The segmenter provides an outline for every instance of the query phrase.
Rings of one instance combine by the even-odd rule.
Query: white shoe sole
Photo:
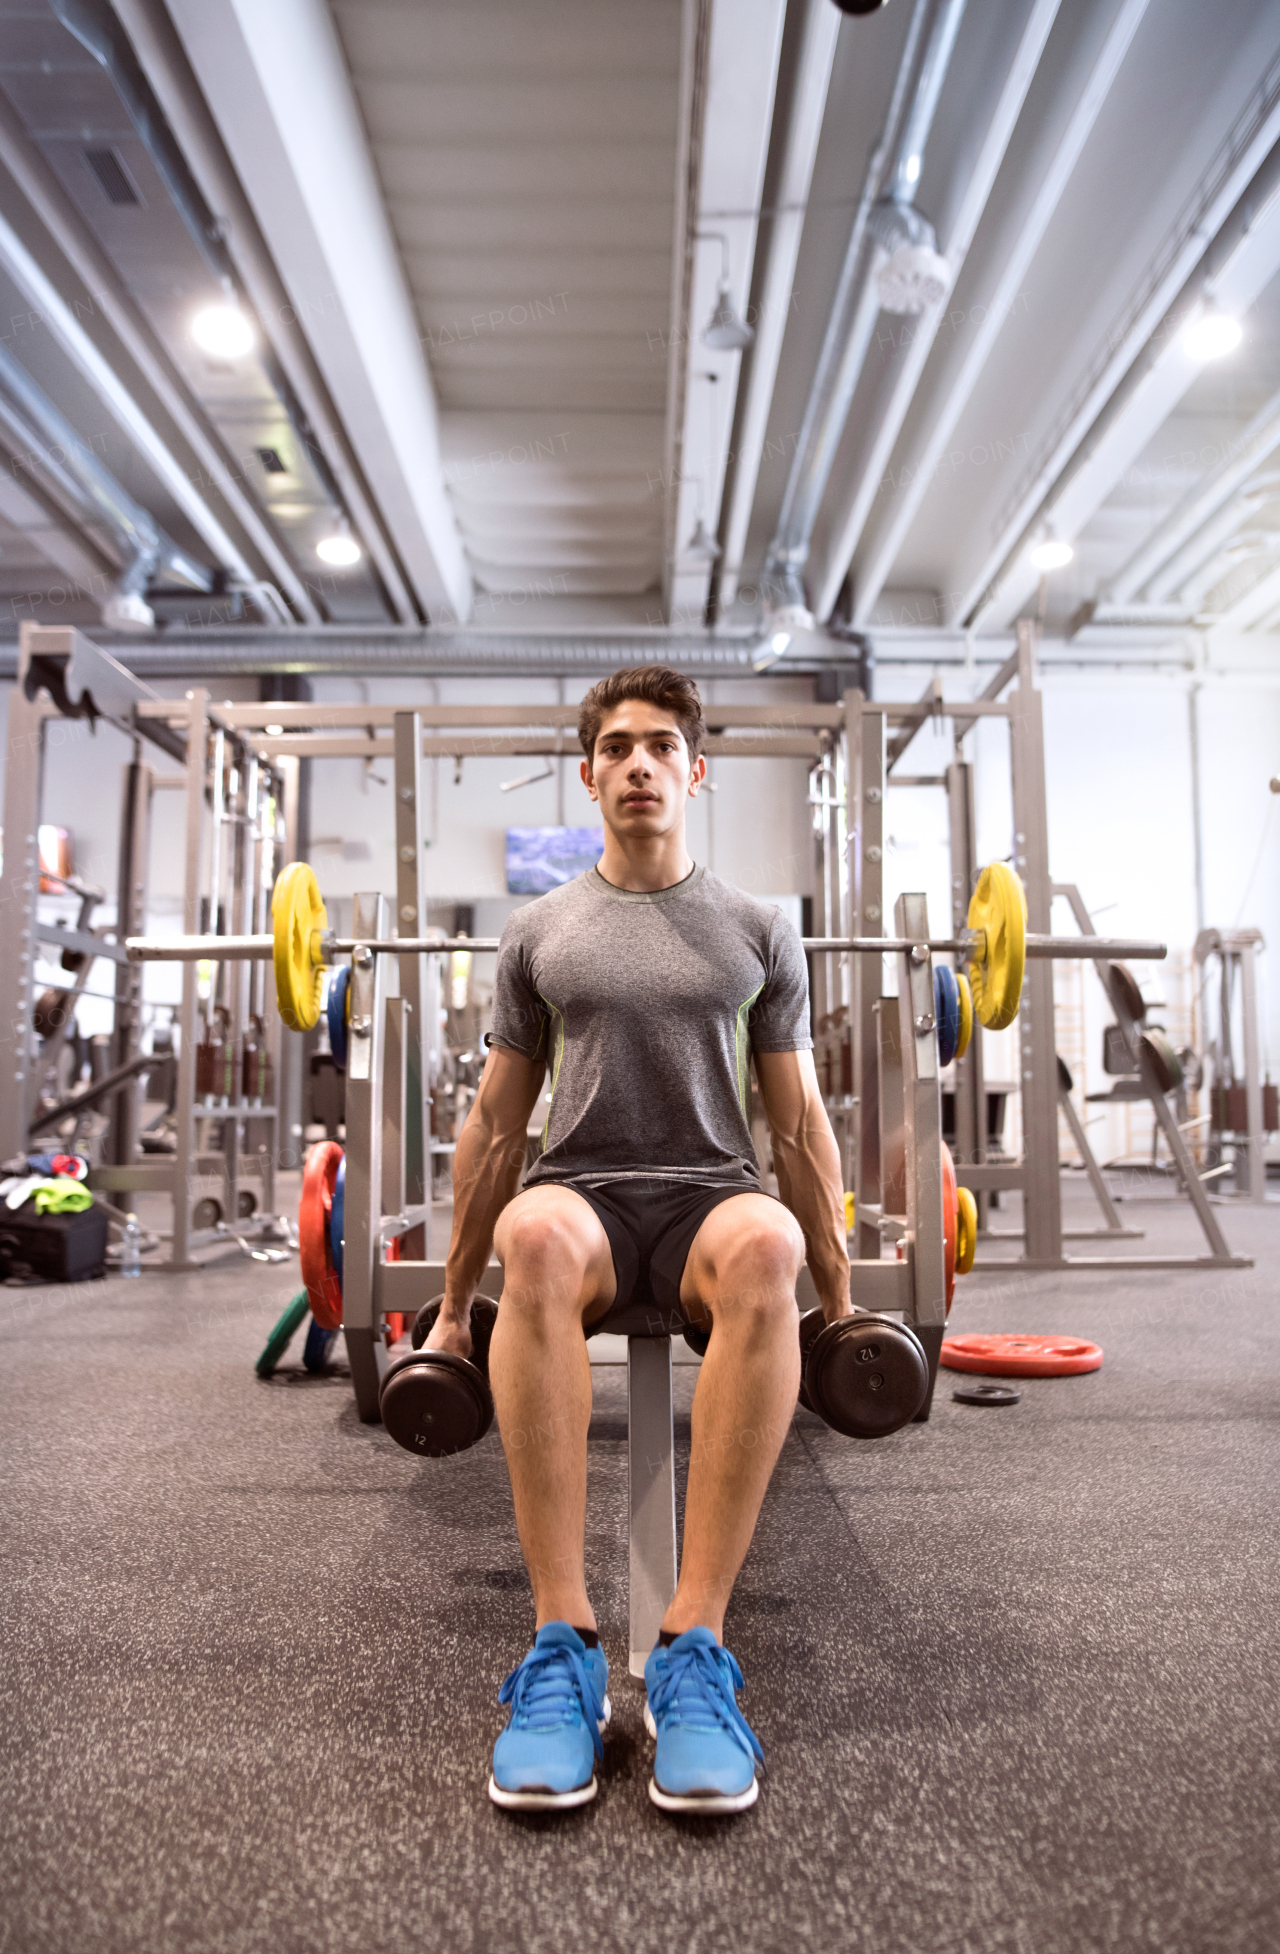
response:
[[[599,1786],[594,1774],[589,1784],[563,1793],[555,1793],[545,1790],[509,1791],[499,1787],[491,1774],[488,1787],[491,1800],[502,1808],[510,1810],[564,1810],[582,1806],[594,1800]]]
[[[511,1791],[499,1786],[491,1772],[488,1789],[491,1800],[502,1808],[510,1810],[563,1810],[582,1806],[592,1801],[597,1795],[598,1783],[594,1775],[588,1784],[563,1793],[554,1793],[545,1789],[534,1789],[526,1791]],[[603,1716],[598,1721],[598,1729],[603,1733],[611,1718],[611,1702],[606,1694],[603,1706]]]
[[[677,1814],[730,1815],[747,1810],[757,1802],[759,1787],[758,1780],[754,1778],[746,1790],[738,1794],[701,1793],[689,1795],[677,1795],[666,1793],[658,1787],[655,1779],[650,1778],[649,1795],[652,1802],[665,1812]]]
[[[649,1795],[652,1802],[661,1809],[670,1813],[716,1814],[729,1815],[749,1809],[758,1799],[759,1781],[753,1776],[752,1782],[743,1793],[735,1794],[702,1793],[687,1795],[670,1794],[659,1788],[654,1777],[650,1780]],[[647,1697],[642,1714],[646,1731],[656,1742],[656,1726]]]

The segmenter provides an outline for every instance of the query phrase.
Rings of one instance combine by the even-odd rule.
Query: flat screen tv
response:
[[[550,826],[546,827],[513,827],[506,830],[506,881],[508,894],[542,894],[568,882],[596,864],[602,851],[603,828]]]

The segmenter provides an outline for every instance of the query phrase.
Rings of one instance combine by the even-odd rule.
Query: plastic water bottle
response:
[[[139,1277],[141,1272],[141,1231],[136,1215],[130,1213],[123,1227],[119,1267],[121,1277]]]

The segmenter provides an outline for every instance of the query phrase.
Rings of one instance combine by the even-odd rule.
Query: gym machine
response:
[[[1252,1266],[1228,1248],[1168,1099],[1169,1077],[1142,1022],[1140,993],[1122,965],[1125,955],[1147,955],[1099,940],[1075,887],[1055,884],[1050,876],[1041,697],[1034,684],[1034,627],[1019,622],[1016,648],[976,700],[947,701],[936,677],[919,700],[909,703],[871,701],[855,690],[844,695],[845,737],[830,756],[834,791],[818,800],[820,884],[828,928],[882,930],[885,795],[891,785],[945,789],[949,820],[953,929],[962,928],[980,872],[976,848],[973,767],[960,757],[962,737],[983,718],[1003,719],[1009,726],[1014,836],[1013,861],[1025,890],[1028,927],[1058,955],[1094,960],[1125,1042],[1204,1233],[1210,1253],[1201,1257],[1064,1255],[1058,1134],[1062,1076],[1055,1042],[1053,976],[1049,955],[1033,961],[1019,1015],[1019,1063],[1024,1139],[1022,1160],[991,1159],[981,1038],[957,1057],[954,1086],[956,1175],[977,1201],[979,1240],[993,1238],[988,1213],[991,1193],[1008,1189],[1022,1192],[1024,1254],[989,1265],[1023,1270]],[[814,978],[836,1132],[844,1132],[855,1197],[855,1255],[873,1263],[880,1258],[886,1188],[892,1188],[897,1104],[884,1098],[881,1029],[893,1002],[883,998],[875,960],[827,957]],[[947,721],[954,728],[956,757],[940,775],[906,775],[896,770],[922,726]],[[1054,898],[1069,901],[1080,937],[1049,938]],[[1125,1233],[1094,1162],[1093,1188],[1103,1208],[1103,1238]]]
[[[171,1267],[192,1267],[191,1248],[242,1234],[251,1212],[255,1228],[287,1233],[288,1223],[274,1215],[279,1027],[256,971],[226,964],[218,952],[222,932],[266,928],[276,870],[292,852],[297,796],[297,761],[268,759],[254,752],[201,690],[175,701],[163,700],[78,630],[21,624],[18,681],[10,697],[0,907],[20,925],[0,933],[0,985],[18,1003],[12,1023],[11,1062],[0,1068],[0,1158],[25,1150],[32,1139],[100,1104],[113,1109],[102,1162],[91,1166],[90,1187],[126,1212],[146,1189],[172,1197]],[[48,729],[59,722],[110,723],[134,743],[123,781],[119,878],[114,939],[86,927],[58,928],[37,916],[41,875],[37,842]],[[177,1054],[142,1051],[142,973],[122,944],[145,926],[151,830],[157,796],[185,797],[184,929],[208,928],[207,969],[184,971]],[[107,1073],[50,1105],[37,1101],[37,1087],[66,1032],[75,1001],[98,958],[115,966],[114,1021]],[[137,1131],[140,1076],[177,1064],[172,1149],[162,1151]],[[38,1024],[33,1004],[35,966],[41,942],[84,959],[54,1025]],[[184,766],[181,773],[157,770],[145,758],[144,742]],[[203,1144],[210,1127],[222,1131],[219,1149]]]
[[[1210,1152],[1220,1157],[1228,1145],[1234,1149],[1234,1161],[1210,1170],[1221,1174],[1234,1164],[1235,1194],[1257,1205],[1266,1203],[1266,1139],[1280,1127],[1277,1087],[1263,1078],[1259,1031],[1257,957],[1265,945],[1260,931],[1249,927],[1228,930],[1206,929],[1198,934],[1193,952],[1199,975],[1197,991],[1202,1007],[1201,1048],[1208,1052],[1212,1070],[1208,1120]],[[1203,1003],[1211,971],[1216,974],[1216,1029],[1211,1037]],[[1233,1029],[1238,1014],[1239,1040]]]

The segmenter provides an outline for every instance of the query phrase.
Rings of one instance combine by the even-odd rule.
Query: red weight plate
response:
[[[343,1149],[335,1141],[317,1143],[308,1153],[304,1168],[298,1220],[300,1265],[312,1314],[322,1329],[338,1329],[342,1322],[342,1292],[332,1261],[330,1221],[333,1193]]]
[[[1103,1362],[1103,1350],[1094,1343],[1063,1335],[1005,1334],[983,1335],[975,1334],[945,1339],[942,1344],[940,1362],[948,1368],[997,1376],[1048,1377],[1073,1375],[1097,1370]]]
[[[958,1223],[958,1195],[953,1159],[947,1145],[944,1141],[941,1146],[941,1162],[946,1280],[946,1310],[949,1315],[954,1295]]]

